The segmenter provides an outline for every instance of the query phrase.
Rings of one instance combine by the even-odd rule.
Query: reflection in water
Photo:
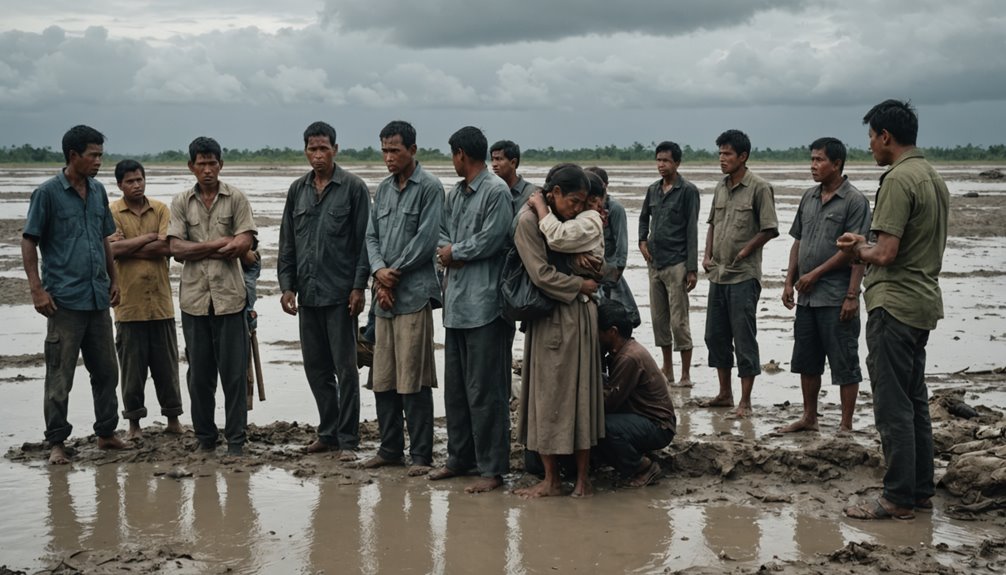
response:
[[[195,548],[200,555],[216,558],[237,572],[253,572],[256,562],[252,553],[262,536],[258,528],[258,518],[249,493],[249,474],[223,469],[206,477],[195,477],[193,481],[192,498],[192,530]]]
[[[712,505],[704,507],[704,525],[702,532],[711,551],[718,556],[725,556],[738,561],[749,561],[757,559],[762,535],[758,521],[759,513],[755,508],[736,506],[720,506]]]

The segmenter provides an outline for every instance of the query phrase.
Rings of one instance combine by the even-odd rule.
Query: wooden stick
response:
[[[266,401],[263,372],[257,336],[257,330],[251,332],[251,338],[252,354],[253,358],[259,398],[259,401]]]
[[[252,354],[249,354],[248,368],[246,374],[246,406],[248,411],[253,410],[254,398],[254,382],[253,359]],[[251,340],[250,346],[254,351],[254,340]]]

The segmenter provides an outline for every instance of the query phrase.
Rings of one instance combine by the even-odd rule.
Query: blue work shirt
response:
[[[452,259],[464,263],[462,267],[447,269],[444,281],[444,326],[453,329],[471,329],[489,324],[501,315],[501,296],[499,285],[513,213],[513,200],[509,189],[503,180],[484,169],[469,184],[463,180],[458,182],[446,198],[440,232],[439,246],[452,245]]]
[[[375,305],[375,314],[379,317],[388,318],[418,312],[428,304],[438,307],[441,303],[441,292],[435,265],[435,258],[444,203],[444,189],[438,178],[423,169],[417,161],[415,169],[402,190],[398,188],[395,174],[391,175],[380,183],[375,194],[373,207],[366,235],[371,275],[384,267],[401,271],[399,283],[393,291],[395,302],[390,311]]]
[[[94,178],[87,178],[87,198],[83,200],[62,171],[57,176],[43,183],[32,194],[23,233],[24,237],[37,242],[41,253],[41,276],[43,287],[51,296],[58,307],[78,311],[104,310],[110,308],[110,286],[104,242],[106,237],[115,232],[115,224],[108,207],[109,203],[104,186]]]

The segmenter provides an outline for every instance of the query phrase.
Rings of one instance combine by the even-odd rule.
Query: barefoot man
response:
[[[490,491],[503,485],[503,475],[508,472],[510,447],[509,402],[510,389],[509,340],[510,324],[501,316],[502,306],[499,286],[513,214],[511,191],[503,180],[489,173],[485,160],[488,146],[486,138],[478,128],[468,126],[457,131],[449,139],[455,171],[462,178],[446,198],[440,233],[438,260],[444,268],[445,382],[444,394],[448,441],[448,459],[444,466],[430,473],[429,479],[438,480],[477,471],[480,479],[466,487],[466,492],[475,493]]]
[[[824,363],[827,356],[833,385],[840,386],[841,412],[840,432],[850,432],[859,386],[862,379],[858,350],[860,329],[859,297],[864,265],[850,265],[851,256],[837,249],[835,242],[844,232],[867,235],[870,224],[869,201],[843,175],[847,149],[839,139],[819,138],[810,145],[812,178],[819,184],[805,191],[790,231],[793,241],[782,298],[785,308],[796,310],[791,371],[800,374],[803,397],[803,416],[795,423],[776,429],[782,433],[818,430],[817,409]],[[794,290],[800,295],[794,302]]]
[[[45,437],[51,448],[49,464],[68,464],[69,460],[64,444],[73,429],[67,418],[68,402],[78,358],[82,355],[90,376],[95,418],[94,430],[99,449],[121,449],[128,446],[114,435],[118,422],[118,373],[109,308],[119,304],[119,286],[108,236],[115,232],[115,225],[108,207],[107,195],[103,185],[94,179],[101,165],[104,136],[92,127],[80,125],[70,129],[63,137],[62,148],[66,164],[61,172],[41,185],[32,193],[21,243],[23,261],[35,310],[47,318],[47,333],[44,346],[46,365],[44,396]],[[39,251],[43,265],[39,275]]]
[[[178,373],[178,345],[169,275],[170,252],[166,238],[171,213],[165,203],[145,197],[145,169],[138,161],[126,159],[116,164],[115,177],[123,197],[111,204],[110,209],[117,230],[110,238],[121,287],[121,304],[115,308],[116,348],[120,362],[123,409],[122,416],[129,421],[129,440],[142,438],[140,419],[147,416],[144,391],[148,373],[152,377],[161,412],[167,419],[166,433],[182,434],[178,417],[183,413]]]
[[[751,413],[751,394],[755,378],[761,371],[758,343],[756,337],[756,309],[761,290],[762,247],[778,234],[773,187],[763,179],[750,172],[746,165],[751,149],[749,137],[739,130],[728,130],[717,138],[721,171],[726,175],[716,186],[709,218],[703,265],[710,283],[705,334],[709,366],[717,369],[719,392],[715,398],[701,403],[701,407],[734,407],[731,376],[736,351],[738,376],[741,380],[741,398],[733,417],[748,417]]]

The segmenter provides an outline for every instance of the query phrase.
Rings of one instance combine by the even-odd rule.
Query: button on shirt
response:
[[[870,214],[869,203],[863,194],[845,178],[827,204],[822,204],[821,197],[822,186],[818,185],[805,191],[800,202],[796,216],[790,230],[790,235],[800,242],[798,253],[798,277],[807,274],[834,256],[838,251],[836,244],[837,238],[847,231],[866,236],[870,227]],[[852,268],[847,265],[835,270],[830,271],[818,280],[810,293],[798,292],[798,305],[815,307],[841,306],[848,291]]]
[[[115,259],[121,293],[121,304],[114,309],[116,322],[131,322],[169,319],[174,317],[174,311],[169,276],[169,261],[167,257],[154,259],[126,257]],[[110,211],[117,227],[128,240],[152,232],[162,237],[167,237],[170,215],[168,207],[161,202],[148,198],[139,217],[134,213],[122,198],[111,204]]]
[[[467,329],[487,325],[501,315],[501,300],[499,283],[505,256],[505,248],[513,215],[513,204],[509,189],[503,180],[483,169],[469,185],[463,180],[458,182],[446,198],[440,234],[440,245],[452,244],[452,259],[463,262],[463,267],[446,269],[443,320],[446,328]]]
[[[697,187],[679,174],[669,191],[663,192],[663,180],[658,180],[649,186],[641,210],[638,231],[639,242],[646,241],[648,249],[652,257],[652,266],[658,270],[685,262],[687,272],[697,272],[698,232],[697,226],[700,202],[700,196]]]
[[[332,179],[319,196],[314,183],[315,175],[313,170],[294,182],[289,189],[281,223],[278,258],[278,278],[281,290],[297,292],[300,306],[329,306],[347,303],[352,289],[365,289],[370,275],[365,238],[370,212],[370,199],[368,186],[359,178],[336,164]]]
[[[416,163],[416,167],[403,189],[399,189],[394,174],[382,181],[376,192],[366,237],[371,275],[384,267],[401,271],[399,283],[393,290],[395,302],[391,310],[386,310],[379,306],[374,306],[376,316],[386,318],[418,312],[432,302],[438,306],[441,302],[441,292],[434,261],[439,238],[444,201],[444,189],[439,180]]]
[[[196,186],[177,195],[172,202],[168,236],[194,242],[205,242],[249,232],[257,233],[250,204],[242,191],[221,181],[218,192],[209,210],[201,200]],[[206,258],[201,260],[184,262],[179,289],[179,302],[181,310],[189,315],[208,316],[211,308],[216,316],[242,312],[246,307],[246,294],[243,273],[238,259],[225,260]]]
[[[719,181],[714,192],[713,206],[707,223],[713,224],[712,264],[708,274],[709,281],[721,284],[735,284],[751,279],[761,282],[763,246],[735,265],[734,260],[742,248],[759,232],[778,229],[778,223],[774,202],[774,193],[771,185],[748,170],[736,186],[731,187],[729,174]]]
[[[43,287],[52,297],[58,307],[81,311],[105,310],[110,307],[110,286],[104,242],[106,237],[115,232],[115,224],[109,211],[107,195],[103,185],[92,178],[86,179],[87,191],[86,199],[82,199],[61,170],[57,176],[45,182],[34,191],[31,197],[23,235],[37,242],[41,253],[41,276]]]

